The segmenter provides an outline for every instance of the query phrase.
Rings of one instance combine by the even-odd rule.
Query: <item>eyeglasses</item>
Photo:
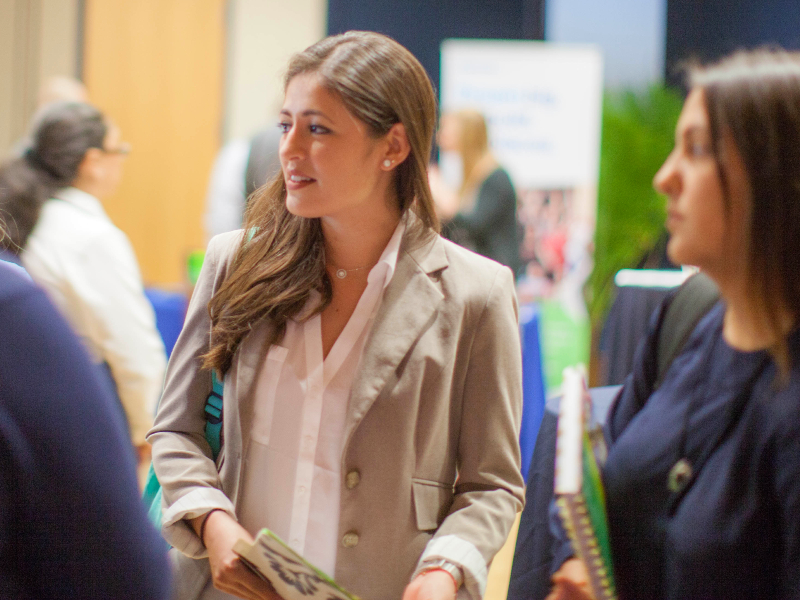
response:
[[[131,152],[131,145],[125,142],[121,142],[117,148],[110,149],[102,148],[101,149],[104,153],[108,154],[112,154],[127,155]]]

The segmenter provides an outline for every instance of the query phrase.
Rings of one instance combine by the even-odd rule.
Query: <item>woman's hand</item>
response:
[[[589,585],[588,572],[583,562],[577,558],[571,558],[564,563],[554,574],[552,579],[554,586],[551,592],[545,600],[596,600]]]
[[[235,595],[246,600],[282,600],[270,583],[262,579],[250,570],[233,551],[233,546],[239,538],[253,544],[253,538],[241,525],[222,510],[216,510],[207,515],[203,515],[192,520],[192,525],[198,533],[204,519],[206,519],[205,525],[202,529],[202,540],[208,551],[212,578],[215,587],[221,591]]]
[[[457,591],[455,582],[452,576],[444,570],[438,569],[434,569],[420,574],[409,583],[404,592],[402,600],[453,600],[456,596]]]

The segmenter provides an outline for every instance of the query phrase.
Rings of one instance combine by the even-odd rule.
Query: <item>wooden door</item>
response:
[[[167,287],[180,286],[186,281],[186,258],[189,252],[204,245],[202,218],[209,171],[219,146],[222,114],[225,14],[225,0],[85,0],[83,75],[91,100],[120,127],[123,139],[131,144],[133,150],[127,159],[122,183],[117,193],[105,203],[109,217],[129,236],[138,258],[146,284]]]

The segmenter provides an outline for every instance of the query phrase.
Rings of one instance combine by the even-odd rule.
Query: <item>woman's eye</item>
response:
[[[688,150],[689,154],[693,157],[705,157],[711,155],[711,149],[708,144],[700,143],[690,143],[688,146]]]
[[[313,133],[322,134],[329,133],[330,131],[329,129],[321,125],[317,124],[313,124],[309,126],[309,130]]]
[[[285,122],[280,122],[276,125],[282,133],[288,133],[288,132],[291,128],[291,123]]]

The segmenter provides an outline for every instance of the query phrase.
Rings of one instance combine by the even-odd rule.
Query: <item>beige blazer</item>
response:
[[[429,540],[453,535],[471,544],[486,568],[505,540],[516,513],[523,507],[524,491],[518,442],[522,400],[520,339],[513,277],[509,269],[432,234],[420,241],[409,226],[402,242],[397,265],[364,348],[362,362],[351,389],[341,467],[343,476],[340,504],[340,547],[333,577],[347,589],[366,600],[399,600]],[[241,237],[240,231],[213,238],[183,326],[169,364],[164,392],[154,427],[149,435],[155,468],[163,488],[165,537],[172,544],[179,598],[196,598],[210,577],[204,546],[184,520],[169,524],[170,515],[181,514],[181,506],[201,495],[236,513],[253,414],[254,384],[265,357],[269,321],[256,325],[240,345],[224,381],[224,445],[215,465],[204,436],[204,402],[211,388],[210,373],[199,369],[199,357],[208,349],[209,335],[208,301],[224,279]]]

